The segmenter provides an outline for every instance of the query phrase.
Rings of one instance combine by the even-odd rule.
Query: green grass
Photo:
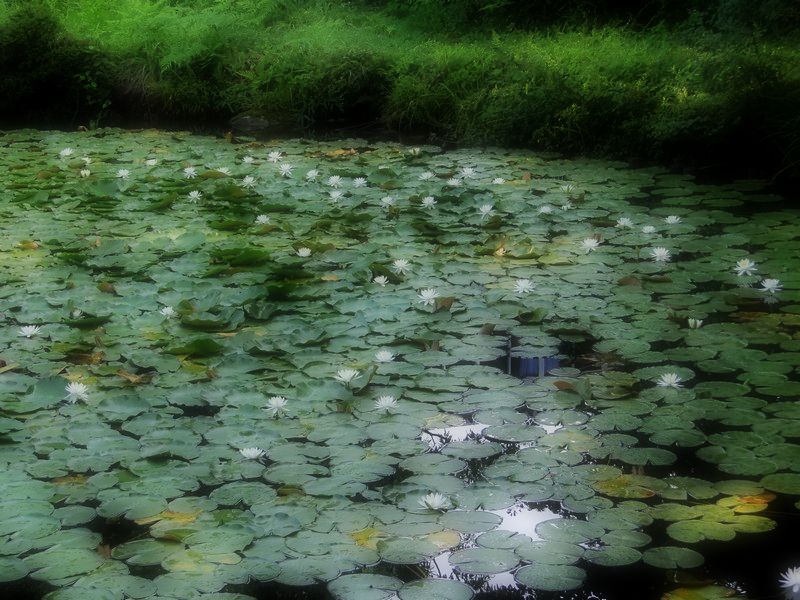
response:
[[[421,27],[419,17],[399,17],[382,7],[317,0],[239,0],[172,2],[148,0],[48,0],[64,31],[65,47],[82,41],[106,61],[102,78],[86,69],[92,80],[111,80],[111,110],[127,115],[144,112],[169,118],[202,119],[225,117],[245,111],[259,111],[279,122],[298,127],[321,126],[335,122],[375,122],[401,131],[434,132],[442,139],[473,144],[505,144],[646,159],[692,161],[708,166],[738,158],[773,171],[788,169],[799,159],[800,45],[797,38],[724,33],[688,22],[677,28],[651,27],[643,30],[625,26],[555,27],[539,30],[494,32],[484,28],[465,28],[458,36],[449,28]],[[14,23],[7,3],[0,3],[0,23]],[[96,111],[98,101],[83,103]]]

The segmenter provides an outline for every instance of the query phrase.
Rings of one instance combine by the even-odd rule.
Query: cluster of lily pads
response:
[[[0,517],[0,582],[28,578],[47,583],[49,600],[214,597],[252,581],[302,586],[325,582],[335,599],[466,599],[509,572],[520,587],[550,592],[580,588],[590,567],[612,568],[642,561],[656,569],[700,569],[704,559],[692,544],[771,530],[775,522],[761,514],[778,495],[800,495],[800,380],[800,251],[793,228],[799,213],[776,203],[751,181],[717,188],[663,170],[498,150],[442,150],[358,141],[237,143],[179,133],[103,131],[77,134],[23,131],[0,135],[0,210],[3,216],[0,354]],[[523,381],[512,374],[518,362],[555,355],[575,362]],[[546,517],[524,531],[512,525],[510,514],[537,510]],[[422,579],[401,565],[446,566],[448,573]],[[100,531],[129,526],[130,538],[108,547]],[[766,208],[752,215],[740,210],[747,202]]]

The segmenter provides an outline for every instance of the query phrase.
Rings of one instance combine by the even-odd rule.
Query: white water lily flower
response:
[[[549,205],[545,204],[538,208],[537,210],[539,214],[549,214],[553,212],[553,207]]]
[[[382,410],[388,412],[397,407],[397,401],[393,396],[389,395],[380,396],[375,402],[374,406],[376,410]]]
[[[665,223],[670,224],[679,224],[681,221],[681,217],[674,215],[669,215],[664,219]]]
[[[409,150],[409,154],[410,154],[413,156],[418,156],[421,152],[421,148],[417,147],[414,147]]]
[[[341,186],[342,184],[342,177],[337,175],[335,175],[328,177],[326,181],[326,184],[332,187],[337,188]]]
[[[239,453],[245,458],[249,460],[257,460],[264,456],[266,452],[262,449],[257,447],[250,447],[248,448],[243,448],[239,449]]]
[[[616,227],[627,228],[629,228],[633,226],[633,222],[630,218],[626,217],[621,217],[617,220],[616,225]]]
[[[155,166],[158,164],[158,160],[154,158],[153,158],[145,160],[145,164],[148,166]]]
[[[268,161],[272,163],[276,163],[281,160],[281,155],[283,154],[279,151],[272,151],[268,153],[268,158],[267,156]]]
[[[273,417],[277,417],[285,411],[288,401],[285,397],[281,396],[273,396],[268,399],[267,405],[267,409],[271,412]]]
[[[470,167],[463,167],[460,171],[461,178],[468,179],[474,178],[476,174],[476,172],[474,168]]]
[[[561,209],[565,211],[572,209],[574,207],[572,203],[568,201],[567,201],[562,204]]]
[[[83,164],[88,165],[92,163],[92,158],[91,158],[88,156],[84,156],[80,159],[85,163]]]
[[[348,386],[357,378],[361,376],[360,371],[350,368],[342,368],[344,369],[339,369],[334,377],[335,380]]]
[[[379,363],[383,363],[392,362],[395,358],[395,354],[387,350],[381,350],[375,353],[375,361]]]
[[[423,289],[418,293],[418,302],[424,305],[428,305],[433,306],[436,300],[439,296],[439,292],[435,289],[431,288]]]
[[[418,504],[422,506],[423,508],[436,511],[442,511],[451,507],[450,500],[445,496],[439,493],[430,493],[419,499]]]
[[[451,187],[457,187],[461,185],[461,180],[457,178],[451,178],[446,181],[447,185]]]
[[[419,180],[423,181],[427,181],[432,179],[436,176],[433,172],[428,171],[421,173],[419,176]]]
[[[312,252],[310,248],[306,247],[300,247],[302,248],[298,248],[296,252],[297,256],[302,257],[308,257],[310,256]]]
[[[19,327],[18,336],[28,338],[32,338],[40,333],[41,327],[33,325]]]
[[[572,194],[576,191],[576,187],[572,184],[562,184],[559,189],[563,193],[568,194]]]
[[[780,280],[768,278],[761,281],[761,287],[759,291],[765,292],[773,294],[782,290],[783,289]]]
[[[91,171],[88,169],[81,169],[80,172],[80,176],[86,178],[84,177],[88,177],[91,175]]]
[[[247,155],[242,158],[242,162],[245,164],[252,164],[254,161],[254,157]]]
[[[381,205],[385,208],[389,208],[395,205],[396,201],[394,197],[390,196],[385,196],[380,200]]]
[[[736,271],[737,276],[753,276],[758,269],[757,264],[748,258],[744,258],[737,261],[733,269]]]
[[[363,177],[358,177],[353,180],[353,187],[355,188],[359,188],[366,187],[367,185],[367,179]]]
[[[655,247],[650,250],[650,255],[653,261],[658,262],[669,262],[671,259],[671,255],[670,251],[666,248],[662,247]]]
[[[279,166],[279,172],[281,176],[286,177],[291,177],[294,166],[288,163],[281,163]]]
[[[497,177],[492,180],[492,184],[497,185],[501,185],[505,183],[506,181],[505,179],[501,177]]]
[[[198,190],[192,190],[188,195],[188,200],[193,203],[195,203],[202,198],[202,192]]]
[[[410,270],[410,264],[408,260],[404,259],[395,259],[392,265],[392,269],[395,273],[400,274],[407,274]]]
[[[197,177],[197,172],[195,167],[190,166],[183,169],[184,177],[188,179],[192,179],[196,177]]]
[[[435,207],[437,203],[434,197],[432,196],[427,196],[423,198],[422,197],[421,203],[422,207],[430,209]]]
[[[599,239],[593,238],[586,238],[581,242],[581,246],[587,253],[591,252],[595,250],[599,247],[600,243]]]
[[[654,233],[656,230],[655,226],[649,225],[645,225],[647,226],[643,226],[641,231],[646,234],[650,234]]]
[[[84,312],[79,309],[73,309],[70,314],[72,319],[76,319],[80,318],[83,314],[83,313]]]
[[[250,176],[245,176],[247,177],[244,177],[241,183],[241,187],[248,189],[253,189],[256,185],[256,181],[254,177]]]
[[[382,287],[385,287],[389,281],[387,277],[382,275],[379,275],[374,277],[373,282]]]
[[[216,169],[216,171],[224,175],[230,175],[231,171],[230,172],[230,168],[226,167],[220,167]]]
[[[656,385],[660,387],[669,387],[677,389],[682,387],[681,381],[682,381],[681,377],[677,373],[671,372],[669,373],[665,373],[660,376],[656,382]]]
[[[528,279],[520,279],[515,282],[514,290],[516,294],[526,294],[532,292],[534,289],[534,285],[532,281]]]
[[[329,198],[332,202],[336,203],[344,197],[344,192],[343,192],[339,190],[332,190],[329,194]]]
[[[74,149],[70,147],[67,147],[59,151],[59,155],[61,158],[65,158],[70,156],[74,154]]]
[[[125,180],[129,179],[130,173],[131,172],[127,169],[119,169],[116,173],[116,177]]]
[[[315,169],[313,169],[306,172],[305,179],[308,181],[316,181],[316,180],[319,175],[319,171]]]
[[[163,316],[167,318],[172,318],[176,316],[177,314],[173,307],[168,305],[163,307],[159,310],[159,313]]]
[[[88,386],[82,383],[76,382],[71,382],[65,387],[66,395],[67,393],[66,400],[71,403],[75,403],[79,400],[88,400]]]
[[[800,567],[796,567],[792,568],[789,568],[785,573],[781,574],[781,578],[779,581],[780,586],[787,589],[787,594],[792,593],[790,594],[796,595],[800,590]]]
[[[255,220],[256,224],[261,225],[265,225],[270,224],[270,217],[262,214],[257,216]]]
[[[478,210],[482,220],[489,216],[494,215],[494,206],[491,204],[485,204],[480,206]]]
[[[701,319],[692,318],[688,318],[688,325],[690,329],[697,329],[701,328],[703,324],[703,320]]]

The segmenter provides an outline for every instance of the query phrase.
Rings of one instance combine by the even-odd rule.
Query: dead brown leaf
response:
[[[153,375],[149,373],[145,373],[140,375],[130,373],[122,369],[120,369],[115,373],[130,383],[137,385],[139,384],[148,383],[152,380]]]

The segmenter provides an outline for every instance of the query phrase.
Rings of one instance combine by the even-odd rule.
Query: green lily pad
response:
[[[519,562],[518,557],[511,551],[498,549],[474,548],[456,551],[449,556],[450,564],[460,572],[472,575],[490,575],[512,570]]]
[[[409,538],[397,538],[388,540],[379,541],[377,545],[377,549],[382,559],[388,562],[398,564],[417,564],[438,553],[439,549],[436,545],[428,541]]]
[[[23,578],[27,575],[30,569],[29,568],[24,561],[14,557],[0,557],[0,582],[8,582]]]
[[[461,582],[447,579],[440,579],[430,578],[405,583],[398,593],[398,597],[402,600],[471,600],[474,595],[473,589],[469,586]]]
[[[670,546],[664,546],[648,549],[642,555],[642,559],[646,564],[663,569],[679,569],[677,568],[689,569],[697,567],[704,563],[704,557],[696,551],[686,548]]]
[[[446,528],[469,534],[474,533],[479,533],[491,530],[498,526],[502,521],[501,517],[493,513],[482,511],[448,511],[439,518],[439,523]]]
[[[760,481],[761,485],[767,489],[781,493],[795,495],[800,495],[800,474],[792,473],[779,473],[765,476]]]
[[[382,575],[370,574],[350,574],[341,576],[328,584],[328,590],[336,600],[387,600],[393,597],[402,586],[403,582],[395,578]]]
[[[583,583],[587,573],[578,567],[566,565],[528,565],[518,570],[515,574],[515,579],[521,584],[534,589],[544,591],[565,591],[579,588]]]
[[[567,542],[557,541],[532,541],[518,546],[515,551],[524,560],[535,564],[556,565],[568,565],[577,563],[584,554],[585,550],[581,546]]]

